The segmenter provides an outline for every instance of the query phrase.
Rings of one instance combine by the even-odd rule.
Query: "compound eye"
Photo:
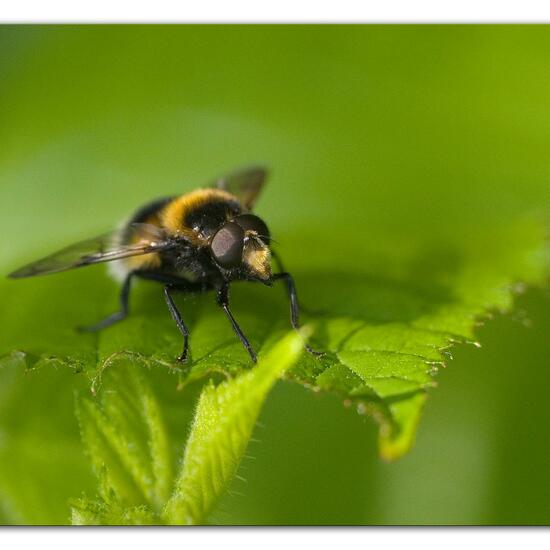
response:
[[[244,230],[241,226],[234,222],[228,222],[215,234],[211,242],[210,247],[215,260],[224,267],[236,267],[242,263],[242,258],[244,242]]]
[[[270,238],[270,234],[267,226],[264,221],[257,216],[250,214],[244,214],[237,217],[234,221],[242,227],[244,231],[252,231],[256,232],[261,239],[267,244],[269,244]]]

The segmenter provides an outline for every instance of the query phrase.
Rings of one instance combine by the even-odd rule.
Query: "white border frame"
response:
[[[186,23],[296,23],[300,22],[311,23],[399,23],[536,22],[550,21],[550,3],[539,0],[512,1],[508,0],[416,0],[341,0],[330,2],[323,0],[202,0],[195,2],[187,0],[158,0],[146,2],[142,0],[97,0],[93,1],[55,0],[19,0],[4,2],[0,9],[0,21],[11,23],[164,23],[172,22]]]

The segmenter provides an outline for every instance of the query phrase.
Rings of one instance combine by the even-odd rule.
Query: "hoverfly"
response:
[[[164,285],[164,297],[169,311],[183,338],[183,350],[177,361],[186,362],[189,354],[189,331],[173,298],[173,292],[201,292],[212,290],[216,292],[217,303],[228,317],[233,329],[248,352],[252,361],[256,363],[257,355],[230,310],[229,293],[231,282],[240,280],[260,282],[268,286],[279,280],[284,281],[289,297],[291,326],[297,330],[299,326],[299,308],[295,284],[291,274],[283,270],[280,260],[270,247],[271,237],[266,223],[251,212],[267,177],[267,170],[262,167],[250,167],[230,174],[215,181],[212,185],[182,195],[158,199],[142,207],[119,229],[101,236],[77,243],[10,273],[10,278],[21,278],[55,273],[102,262],[113,262],[111,272],[122,284],[120,295],[120,310],[92,326],[80,330],[91,332],[98,331],[124,319],[129,314],[129,298],[132,281],[137,278],[155,281]],[[271,263],[273,259],[278,264],[279,272],[273,274]],[[320,355],[305,344],[306,350],[315,355]]]

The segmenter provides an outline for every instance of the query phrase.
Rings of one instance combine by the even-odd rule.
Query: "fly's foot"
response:
[[[317,351],[311,348],[309,345],[305,344],[304,343],[304,347],[307,352],[313,356],[317,358],[321,358],[321,357],[325,356],[326,352]]]

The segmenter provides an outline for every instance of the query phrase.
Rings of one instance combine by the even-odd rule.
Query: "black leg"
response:
[[[129,308],[129,296],[132,278],[135,274],[135,272],[130,272],[126,277],[122,286],[120,296],[120,310],[112,314],[94,325],[83,327],[78,327],[79,332],[96,332],[112,325],[119,321],[123,320],[128,314]]]
[[[276,264],[277,264],[277,268],[279,272],[285,272],[284,266],[280,257],[276,251],[272,249],[271,250],[271,256]]]
[[[291,325],[295,330],[299,330],[299,312],[300,310],[294,280],[290,273],[286,272],[273,274],[272,281],[281,280],[285,282],[290,302],[291,318]],[[315,356],[323,356],[322,352],[315,351],[306,344],[304,344],[306,351]]]
[[[188,352],[188,348],[189,332],[187,327],[183,321],[181,315],[176,306],[170,293],[170,291],[175,288],[170,285],[166,285],[164,288],[164,294],[167,305],[172,317],[183,336],[184,340],[184,345],[182,353],[178,358],[178,361],[183,362],[187,361]]]
[[[229,308],[229,283],[225,282],[218,290],[217,299],[217,303],[224,311],[230,321],[235,332],[248,352],[253,363],[257,363],[257,356],[245,335],[236,321]]]

